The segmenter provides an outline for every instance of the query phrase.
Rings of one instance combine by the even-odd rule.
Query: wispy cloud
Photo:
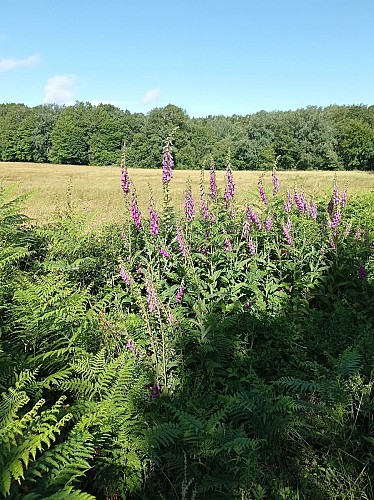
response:
[[[151,89],[146,92],[142,99],[142,103],[145,105],[152,103],[158,100],[161,96],[161,90],[157,88],[153,89]]]
[[[34,54],[23,59],[7,58],[0,59],[0,72],[10,71],[21,68],[31,67],[37,64],[42,60],[39,54]]]
[[[50,78],[49,78],[44,88],[45,93],[43,101],[44,103],[65,104],[73,104],[73,98],[75,90],[75,85],[76,79],[75,75],[56,75]]]

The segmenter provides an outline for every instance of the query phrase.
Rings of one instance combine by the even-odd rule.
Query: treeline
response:
[[[328,170],[345,169],[374,170],[374,106],[363,105],[318,107],[313,106],[292,111],[261,111],[252,115],[210,116],[203,118],[191,118],[183,109],[170,104],[162,108],[156,108],[146,114],[124,111],[110,104],[93,105],[89,103],[78,102],[72,106],[44,105],[29,107],[23,104],[0,104],[0,161],[45,162],[84,165],[104,165],[117,164],[121,156],[121,147],[126,143],[126,160],[129,167],[151,168],[160,166],[160,152],[166,136],[173,135],[174,143],[175,167],[182,169],[199,169],[205,162],[209,163],[212,156],[218,169],[224,168],[229,150],[234,167],[240,170],[271,169],[276,161],[278,169],[323,169]]]

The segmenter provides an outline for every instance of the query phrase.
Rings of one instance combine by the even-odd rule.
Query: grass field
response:
[[[22,212],[41,223],[52,219],[70,203],[76,211],[93,215],[98,222],[121,221],[124,215],[124,205],[120,185],[120,167],[102,167],[0,162],[0,186],[4,187],[13,186],[12,196],[28,193],[29,195],[24,203]],[[292,188],[296,183],[301,189],[302,185],[308,193],[321,194],[331,192],[335,177],[341,189],[346,185],[349,193],[374,193],[374,174],[354,171],[325,172],[319,171],[288,171],[278,173],[281,189]],[[161,203],[162,193],[161,171],[157,169],[130,169],[130,177],[137,190],[141,209],[146,210],[148,201],[148,185],[152,188],[156,204]],[[170,186],[172,199],[176,209],[181,208],[186,181],[190,178],[194,195],[199,196],[200,171],[176,171]],[[257,182],[261,171],[234,171],[234,178],[241,202],[251,198],[252,194],[257,191]],[[271,189],[271,172],[264,172],[264,185]],[[224,171],[218,171],[217,176],[220,189],[224,187]],[[205,185],[208,190],[209,172],[205,172]]]

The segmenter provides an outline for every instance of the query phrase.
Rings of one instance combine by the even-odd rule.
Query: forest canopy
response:
[[[31,107],[16,103],[0,104],[0,160],[10,162],[31,162],[85,165],[111,165],[120,162],[122,146],[126,144],[126,159],[128,166],[143,168],[155,168],[160,166],[160,151],[166,137],[172,135],[176,169],[199,169],[213,157],[217,169],[224,169],[229,150],[234,168],[241,170],[269,170],[276,164],[279,169],[321,170],[374,170],[374,106],[359,105],[318,107],[312,106],[291,111],[260,111],[251,115],[209,116],[202,118],[191,117],[181,108],[171,104],[161,108],[155,108],[146,114],[125,111],[110,104],[100,104],[95,106],[90,103],[79,102],[71,106],[48,104]]]

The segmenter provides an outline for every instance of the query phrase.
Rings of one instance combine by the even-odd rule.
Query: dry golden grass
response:
[[[118,167],[103,167],[0,162],[0,185],[4,187],[14,185],[13,196],[30,193],[23,206],[23,212],[40,223],[53,219],[57,213],[65,209],[69,200],[74,209],[83,213],[92,214],[97,222],[121,221],[125,215],[124,202],[120,186],[120,171]],[[349,194],[374,192],[374,175],[366,172],[331,172],[313,171],[301,172],[288,171],[277,173],[283,189],[296,185],[304,187],[307,193],[319,194],[331,192],[335,177],[340,187],[347,185]],[[130,177],[136,187],[141,208],[146,210],[148,202],[148,185],[152,188],[156,204],[160,204],[162,197],[161,171],[157,169],[130,169]],[[187,179],[190,178],[194,194],[198,197],[200,177],[200,171],[176,171],[170,185],[172,200],[177,210],[181,208],[183,201],[183,195]],[[235,171],[234,178],[241,201],[247,199],[257,191],[257,181],[261,173],[257,171]],[[267,171],[264,175],[264,185],[271,189],[271,173]],[[216,175],[220,188],[224,187],[224,172],[220,171]],[[205,184],[208,189],[209,173],[205,172]]]

